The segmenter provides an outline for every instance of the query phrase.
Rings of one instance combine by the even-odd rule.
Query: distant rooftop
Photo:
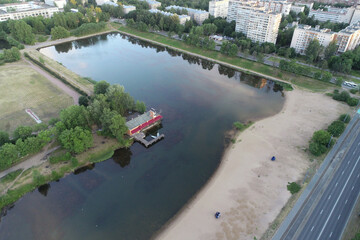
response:
[[[207,11],[203,10],[190,8],[184,7],[173,5],[167,7],[164,9],[169,10],[173,8],[173,9],[177,9],[181,10],[184,9],[188,11],[188,12],[203,13],[208,13]]]
[[[180,19],[183,18],[187,18],[191,16],[186,15],[182,15],[174,14],[170,12],[167,12],[156,9],[150,9],[149,12],[154,13],[159,13],[166,16],[170,16],[177,15]]]
[[[334,33],[331,30],[331,29],[324,28],[322,30],[318,24],[315,28],[312,28],[312,27],[308,25],[298,24],[297,26],[298,28],[312,31],[324,33]]]
[[[0,13],[17,12],[23,12],[31,10],[49,8],[53,8],[53,7],[46,4],[41,4],[33,2],[26,2],[22,3],[16,3],[4,4],[0,4]]]
[[[134,8],[136,6],[130,5],[123,5],[123,8]]]

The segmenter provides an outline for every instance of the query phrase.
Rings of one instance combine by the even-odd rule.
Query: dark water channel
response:
[[[198,191],[214,172],[220,161],[224,150],[225,134],[231,128],[234,121],[256,120],[279,112],[284,102],[279,86],[270,81],[244,74],[222,66],[117,34],[109,34],[42,49],[42,53],[54,59],[80,75],[123,85],[134,98],[146,102],[147,106],[161,110],[164,117],[160,131],[166,135],[165,139],[147,149],[137,143],[127,150],[118,150],[112,159],[97,164],[88,170],[81,169],[59,181],[51,183],[27,195],[16,203],[0,223],[0,239],[12,240],[93,239],[147,239],[162,226]]]

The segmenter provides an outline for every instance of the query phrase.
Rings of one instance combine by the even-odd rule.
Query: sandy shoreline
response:
[[[218,169],[206,185],[192,200],[165,228],[155,239],[249,239],[260,238],[288,200],[290,195],[286,188],[287,183],[301,179],[305,171],[310,165],[309,157],[304,150],[308,146],[308,142],[314,131],[324,128],[331,122],[347,111],[348,107],[322,94],[298,90],[286,93],[286,100],[283,108],[278,114],[259,121],[239,135],[236,143],[227,150]],[[222,214],[221,219],[216,220],[213,214],[219,210]],[[272,154],[278,158],[275,162],[270,161]]]

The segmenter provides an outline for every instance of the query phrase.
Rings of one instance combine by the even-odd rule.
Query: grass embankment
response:
[[[29,56],[37,61],[41,62],[44,66],[48,68],[52,71],[56,73],[60,76],[65,79],[67,83],[73,87],[75,89],[79,89],[89,95],[91,95],[91,94],[93,90],[93,83],[91,82],[86,78],[82,77],[79,75],[73,72],[54,60],[40,53],[39,51],[35,50],[26,50],[23,52],[26,52]],[[49,73],[53,75],[51,72]]]
[[[10,187],[6,193],[0,197],[0,209],[1,209],[13,203],[27,193],[46,183],[57,180],[74,171],[80,167],[83,167],[89,164],[103,161],[111,158],[115,150],[124,147],[128,147],[131,145],[131,141],[127,140],[125,144],[121,144],[115,139],[110,138],[110,139],[94,134],[94,146],[85,152],[74,156],[69,155],[69,157],[65,156],[66,152],[61,149],[53,153],[50,157],[53,161],[48,161],[39,166],[27,170],[13,183],[16,178],[21,172],[21,170],[8,174],[0,180],[0,190],[3,191]]]
[[[21,125],[34,125],[35,121],[25,112],[25,109],[29,108],[43,121],[47,121],[54,117],[57,117],[61,109],[65,108],[73,104],[73,99],[59,89],[23,61],[19,61],[13,64],[6,64],[0,67],[0,110],[1,114],[0,119],[0,129],[4,131],[11,132],[17,127]]]
[[[237,57],[232,57],[226,56],[217,51],[206,50],[199,48],[195,46],[188,45],[184,42],[153,33],[147,32],[143,32],[115,23],[111,23],[113,27],[117,29],[121,32],[133,35],[153,41],[171,47],[188,52],[197,54],[210,59],[216,62],[228,64],[232,65],[241,71],[251,74],[257,74],[261,76],[273,78],[275,80],[280,80],[294,84],[299,87],[307,89],[314,91],[326,91],[334,88],[334,85],[307,77],[294,74],[280,70],[280,69],[245,59]]]

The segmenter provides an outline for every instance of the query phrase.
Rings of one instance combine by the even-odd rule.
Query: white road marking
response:
[[[331,195],[329,195],[328,200],[331,198]]]
[[[341,215],[342,214],[339,214],[338,219],[339,221],[339,219]]]
[[[350,159],[348,162],[349,165],[350,161]]]
[[[321,215],[323,212],[323,208],[320,213]]]
[[[333,232],[331,232],[329,236],[329,239],[331,237]]]
[[[314,228],[314,225],[311,229],[312,232]]]
[[[353,185],[351,190],[355,189],[354,188],[354,187]]]
[[[335,186],[336,187],[338,185],[338,181]]]
[[[328,217],[324,225],[323,226],[323,227],[316,240],[318,240],[320,239],[323,232],[330,218],[331,217],[334,210],[337,205],[338,202],[346,187],[358,163],[360,159],[360,155],[356,162],[345,184],[344,185],[342,190],[338,196],[338,197]]]
[[[345,202],[346,205],[348,201],[348,198]]]
[[[354,156],[356,151],[356,150],[354,150],[353,153]]]
[[[357,178],[359,178],[360,174],[359,175],[358,173]]]
[[[344,170],[342,173],[343,176],[344,172]]]
[[[358,144],[359,147],[360,143],[360,141]]]

